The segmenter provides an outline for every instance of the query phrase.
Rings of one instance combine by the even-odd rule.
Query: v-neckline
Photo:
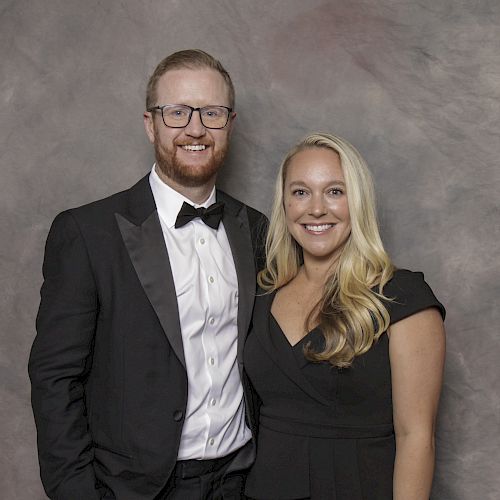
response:
[[[256,300],[254,315],[254,322],[253,326],[257,337],[266,351],[274,362],[284,373],[288,377],[307,394],[323,405],[331,406],[331,402],[315,389],[314,385],[305,377],[302,368],[311,362],[304,355],[301,349],[303,342],[308,340],[311,336],[312,332],[321,333],[319,329],[312,330],[305,335],[300,341],[293,345],[289,342],[277,320],[271,312],[271,304],[274,297],[272,292],[265,297],[261,296],[263,300]]]
[[[316,330],[317,330],[319,325],[318,325],[306,333],[303,337],[299,339],[296,343],[292,344],[288,338],[285,332],[281,326],[279,322],[272,312],[270,310],[270,316],[278,328],[278,329],[283,337],[286,341],[287,343],[292,349],[296,347],[300,344],[311,334]]]
[[[271,302],[269,308],[269,313],[273,320],[276,324],[281,334],[284,338],[289,346],[293,349],[297,346],[313,332],[317,330],[320,325],[318,324],[310,330],[294,344],[292,344],[278,320],[272,312],[272,307],[277,294],[279,289],[272,291],[272,297]]]

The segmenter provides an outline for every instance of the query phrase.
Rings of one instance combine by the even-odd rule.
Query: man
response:
[[[29,365],[42,480],[48,496],[58,500],[89,500],[109,497],[121,500],[149,499],[240,498],[244,471],[252,462],[254,453],[249,426],[250,391],[243,391],[242,347],[249,326],[255,288],[255,273],[262,260],[263,215],[214,188],[216,177],[226,154],[235,117],[233,84],[220,62],[199,49],[173,53],[160,63],[149,80],[144,123],[148,137],[155,149],[156,162],[150,173],[130,189],[89,205],[63,212],[55,219],[48,237],[43,269],[44,277],[35,339]]]

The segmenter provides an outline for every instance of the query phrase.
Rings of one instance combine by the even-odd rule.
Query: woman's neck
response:
[[[330,276],[335,269],[337,262],[327,261],[321,261],[304,258],[303,266],[300,268],[299,273],[303,279],[312,286],[323,287]]]

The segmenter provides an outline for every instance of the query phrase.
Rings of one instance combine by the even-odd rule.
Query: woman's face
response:
[[[291,235],[303,249],[304,263],[308,260],[320,261],[331,261],[335,260],[350,234],[351,229],[345,182],[339,156],[333,150],[316,147],[312,147],[296,154],[289,163],[284,185],[284,203],[286,222]]]

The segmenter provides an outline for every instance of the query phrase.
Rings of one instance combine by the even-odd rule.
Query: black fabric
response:
[[[44,279],[37,321],[37,333],[30,356],[29,371],[32,384],[32,404],[36,423],[41,477],[48,497],[59,500],[97,500],[103,496],[125,500],[153,500],[163,490],[175,465],[186,409],[188,385],[175,289],[161,227],[147,175],[130,189],[99,201],[58,214],[52,226],[47,241],[43,267]],[[256,231],[252,224],[264,225],[265,216],[218,190],[216,200],[224,203],[223,223],[228,237],[238,279],[238,341],[237,362],[242,377],[242,350],[250,323],[256,288],[255,280],[257,256],[254,250],[264,244],[251,240]],[[244,447],[245,454],[240,454],[228,467],[231,472],[248,468],[254,457],[253,447]],[[247,413],[249,422],[256,419]]]
[[[205,474],[215,472],[223,469],[236,457],[240,450],[236,450],[228,455],[214,459],[196,460],[194,459],[177,461],[173,473],[176,477],[180,477],[184,479],[195,477]]]
[[[220,470],[193,477],[185,478],[174,476],[169,480],[168,491],[154,500],[242,500],[246,498],[244,494],[245,471],[238,473],[233,473],[226,475],[223,470]]]
[[[357,357],[349,369],[337,369],[326,363],[314,363],[305,358],[303,348],[306,343],[321,351],[324,340],[320,330],[314,329],[292,348],[270,311],[274,294],[257,296],[253,318],[253,327],[245,345],[244,358],[246,372],[261,401],[256,461],[247,479],[246,494],[255,499],[372,500],[386,500],[392,498],[392,480],[395,451],[395,442],[392,417],[392,399],[388,336],[384,333],[365,355]],[[384,289],[384,294],[393,300],[387,304],[392,323],[430,307],[437,307],[444,318],[445,311],[424,280],[422,274],[399,269]]]
[[[202,207],[197,208],[185,202],[184,201],[177,216],[175,224],[175,228],[181,228],[192,220],[199,217],[205,224],[214,229],[217,229],[223,216],[224,208],[224,204],[221,202],[217,202],[206,208]]]
[[[164,490],[155,500],[191,500],[195,499],[206,500],[241,500],[245,498],[243,493],[246,470],[228,471],[228,467],[237,457],[241,450],[237,450],[229,455],[217,459],[207,460],[192,460],[178,461]]]

